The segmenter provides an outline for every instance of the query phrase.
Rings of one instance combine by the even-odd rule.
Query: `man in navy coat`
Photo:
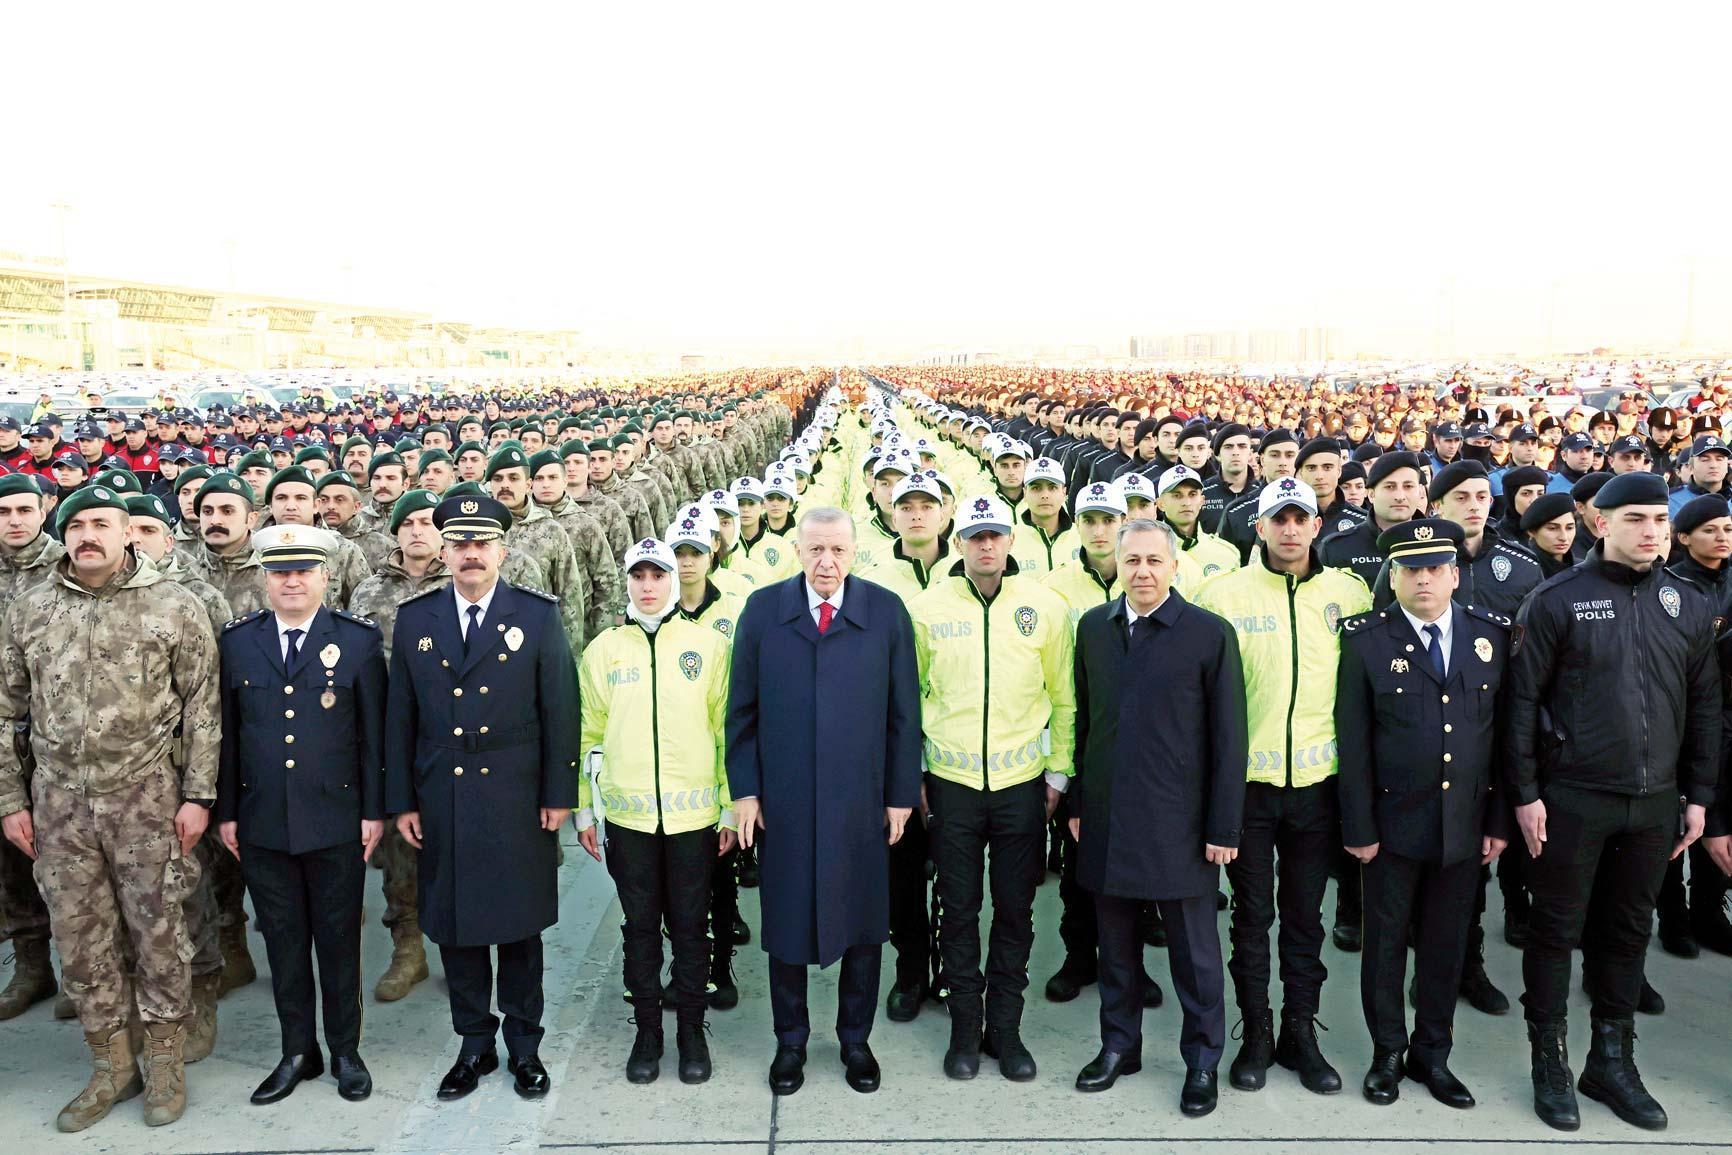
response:
[[[1068,796],[1079,884],[1094,894],[1099,944],[1102,1050],[1076,1077],[1079,1091],[1102,1091],[1141,1067],[1142,945],[1137,916],[1142,904],[1156,902],[1167,931],[1167,954],[1183,1014],[1179,1049],[1187,1070],[1179,1101],[1183,1114],[1205,1116],[1217,1103],[1217,1066],[1225,1044],[1224,978],[1215,900],[1220,868],[1237,857],[1243,812],[1248,741],[1244,684],[1237,636],[1228,622],[1185,601],[1171,586],[1178,555],[1176,536],[1166,524],[1138,518],[1120,528],[1117,569],[1126,594],[1090,610],[1079,620],[1076,647],[1076,772]]]
[[[837,1031],[848,1083],[858,1092],[876,1091],[881,1073],[867,1043],[877,1004],[882,945],[888,939],[888,846],[898,841],[920,795],[921,735],[918,679],[912,625],[900,598],[882,587],[847,575],[854,558],[853,521],[839,508],[806,511],[798,524],[796,548],[804,573],[754,592],[739,619],[733,649],[726,766],[743,844],[761,843],[761,944],[770,957],[771,1001],[778,1048],[768,1076],[775,1094],[791,1094],[802,1086],[808,1036],[807,967],[842,961]]]
[[[283,525],[261,530],[253,537],[265,572],[269,608],[231,622],[220,637],[223,729],[216,814],[220,839],[238,861],[265,938],[282,1038],[282,1060],[251,1097],[254,1104],[278,1103],[301,1082],[323,1074],[324,1063],[315,1039],[313,953],[317,953],[326,1042],[340,1095],[352,1101],[368,1098],[372,1080],[357,1051],[361,1029],[360,946],[365,863],[382,835],[384,814],[383,735],[386,681],[381,632],[374,624],[323,607],[328,555],[338,545],[335,535],[316,527]]]
[[[538,1055],[543,1005],[541,932],[557,921],[557,831],[577,801],[580,739],[575,669],[554,598],[498,580],[510,514],[498,501],[477,494],[442,500],[432,514],[454,584],[405,601],[394,626],[387,715],[386,804],[405,840],[419,851],[418,892],[423,931],[441,948],[455,1030],[463,1039],[459,1057],[437,1091],[441,1100],[461,1098],[499,1066],[493,1040],[501,1025],[489,1009],[494,997],[493,948],[497,947],[497,997],[515,1090],[528,1099],[545,1095],[551,1083]]]

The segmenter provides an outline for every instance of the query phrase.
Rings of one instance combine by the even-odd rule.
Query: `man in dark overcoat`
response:
[[[882,945],[888,938],[888,845],[896,841],[920,796],[921,734],[917,664],[910,618],[896,594],[848,574],[854,555],[852,522],[841,509],[814,509],[801,516],[796,544],[804,574],[754,592],[739,619],[734,646],[727,735],[727,768],[742,840],[748,847],[761,840],[761,944],[770,957],[771,1000],[778,1047],[769,1077],[776,1094],[791,1094],[801,1087],[809,1029],[806,967],[842,962],[837,1032],[849,1084],[862,1093],[877,1089],[880,1071],[867,1043],[877,1003]]]
[[[1187,1072],[1179,1103],[1185,1115],[1205,1115],[1216,1105],[1216,1069],[1225,1044],[1224,978],[1215,900],[1220,868],[1236,856],[1243,808],[1248,743],[1244,683],[1236,633],[1223,619],[1189,604],[1171,586],[1179,550],[1172,529],[1163,523],[1137,518],[1121,528],[1117,549],[1123,596],[1089,610],[1079,621],[1076,643],[1076,774],[1069,791],[1073,834],[1078,844],[1078,882],[1095,896],[1099,941],[1102,1050],[1077,1076],[1078,1090],[1099,1091],[1141,1068],[1141,937],[1137,932],[1138,906],[1156,901],[1167,930],[1170,973],[1183,1010],[1180,1050]]]
[[[557,921],[557,830],[577,801],[580,746],[576,674],[555,599],[499,580],[509,510],[489,497],[468,494],[445,499],[433,510],[452,584],[404,602],[394,627],[387,713],[387,806],[404,838],[419,851],[418,897],[423,931],[441,948],[455,1030],[463,1039],[459,1058],[440,1086],[439,1099],[459,1099],[499,1065],[493,1040],[501,1025],[489,1009],[494,997],[493,947],[498,949],[497,997],[515,1090],[528,1099],[546,1095],[550,1080],[538,1056],[543,1004],[541,932]]]

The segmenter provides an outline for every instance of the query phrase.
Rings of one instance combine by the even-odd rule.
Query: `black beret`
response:
[[[1274,428],[1265,433],[1258,444],[1258,452],[1262,453],[1269,448],[1282,444],[1297,444],[1298,440],[1292,432],[1284,428]]]
[[[1508,470],[1502,475],[1502,486],[1505,495],[1513,497],[1514,493],[1525,487],[1536,485],[1545,485],[1549,483],[1550,475],[1547,471],[1537,466],[1514,467]]]
[[[1212,443],[1212,452],[1218,454],[1222,445],[1226,440],[1236,436],[1250,436],[1251,432],[1248,426],[1234,422],[1223,425],[1216,433]]]
[[[1209,432],[1206,422],[1198,420],[1187,424],[1182,428],[1177,440],[1178,445],[1195,438],[1209,439]]]
[[[1615,476],[1600,489],[1594,500],[1595,507],[1603,512],[1629,505],[1669,505],[1669,492],[1663,478],[1656,474],[1644,470]]]
[[[1369,462],[1383,455],[1385,450],[1373,440],[1367,440],[1354,449],[1352,456],[1353,461],[1361,463]]]
[[[1707,522],[1732,515],[1732,505],[1720,494],[1704,494],[1691,499],[1682,506],[1673,520],[1674,531],[1678,533],[1690,533]]]
[[[1547,493],[1535,499],[1521,517],[1520,525],[1523,532],[1531,533],[1541,526],[1562,516],[1574,513],[1574,500],[1570,494],[1558,493]]]
[[[1329,453],[1339,456],[1343,453],[1339,441],[1332,437],[1313,437],[1303,445],[1297,454],[1296,463],[1296,468],[1303,465],[1309,458],[1320,453]]]
[[[1428,489],[1428,498],[1435,503],[1451,491],[1467,481],[1477,479],[1485,479],[1487,475],[1483,465],[1475,460],[1457,460],[1444,467],[1433,479]]]
[[[1423,462],[1418,454],[1404,451],[1396,451],[1380,455],[1372,464],[1368,472],[1368,485],[1374,488],[1394,472],[1404,468],[1409,468],[1421,473],[1423,469]]]
[[[1147,419],[1139,422],[1136,428],[1134,436],[1134,444],[1140,444],[1145,437],[1152,435],[1158,435],[1159,431],[1168,419]]]
[[[1572,486],[1570,494],[1573,500],[1579,503],[1593,502],[1601,489],[1613,476],[1607,472],[1593,472],[1585,475]]]
[[[1340,476],[1342,482],[1357,480],[1364,481],[1367,475],[1363,463],[1357,460],[1351,460],[1343,464]]]

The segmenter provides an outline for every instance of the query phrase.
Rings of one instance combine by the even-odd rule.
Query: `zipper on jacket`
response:
[[[1286,587],[1289,615],[1291,682],[1286,719],[1284,768],[1287,787],[1293,787],[1293,721],[1299,685],[1300,669],[1300,658],[1297,632],[1296,599],[1297,582],[1292,574],[1282,574]]]
[[[663,830],[663,820],[661,804],[659,743],[659,684],[657,676],[656,651],[656,634],[645,631],[645,635],[649,643],[650,655],[652,707],[652,749],[653,783],[657,819],[656,832],[660,834]]]
[[[1628,651],[1636,654],[1641,688],[1642,748],[1640,767],[1640,792],[1645,795],[1647,791],[1648,766],[1647,757],[1649,745],[1648,707],[1649,703],[1647,671],[1647,664],[1641,648],[1637,646]],[[1637,611],[1638,587],[1631,586],[1631,605],[1630,622],[1637,623]]]
[[[990,793],[989,761],[990,757],[989,726],[991,662],[990,657],[990,625],[991,605],[982,599],[983,610],[983,657],[984,661],[982,734],[982,757],[983,791]],[[970,581],[971,590],[974,584]],[[975,591],[978,600],[980,595]]]

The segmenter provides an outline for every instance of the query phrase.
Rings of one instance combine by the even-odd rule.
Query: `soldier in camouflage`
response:
[[[375,454],[369,462],[367,478],[370,495],[362,507],[371,528],[388,527],[392,505],[408,487],[408,467],[400,453],[387,450]]]
[[[511,511],[513,522],[505,537],[509,557],[512,553],[530,559],[540,571],[537,580],[527,583],[530,588],[549,594],[559,601],[561,618],[572,653],[579,653],[586,639],[590,578],[569,538],[556,520],[531,500],[527,456],[519,443],[508,441],[489,460],[486,476],[489,493]]]
[[[565,469],[555,450],[543,450],[529,459],[532,501],[551,515],[565,531],[590,578],[587,594],[589,609],[586,621],[586,638],[593,639],[623,620],[625,604],[623,573],[609,548],[603,527],[566,494]]]
[[[394,504],[392,522],[398,544],[382,567],[355,592],[350,611],[377,624],[383,633],[387,661],[398,607],[411,597],[450,585],[450,574],[440,557],[441,539],[430,515],[439,498],[426,490],[410,490]],[[416,851],[404,840],[393,822],[386,822],[384,836],[370,861],[384,872],[385,922],[394,940],[391,962],[373,990],[380,1002],[398,1001],[429,974],[418,911]]]
[[[174,494],[179,515],[173,528],[174,551],[188,563],[201,547],[202,541],[199,535],[196,502],[197,495],[204,483],[215,471],[208,466],[195,466],[182,471],[176,478]]]
[[[0,844],[0,941],[11,941],[14,953],[14,977],[0,995],[0,1019],[10,1019],[58,991],[49,955],[50,920],[26,855],[8,842]],[[12,474],[0,478],[0,613],[11,606],[24,591],[53,578],[55,564],[64,556],[64,548],[43,530],[47,508],[43,493],[30,474]],[[16,721],[9,737],[28,779],[33,763],[29,750],[28,718]],[[71,1017],[57,1004],[57,1017]],[[62,998],[70,1009],[70,999]]]
[[[624,553],[633,541],[631,527],[623,508],[616,501],[600,492],[590,482],[588,446],[582,441],[574,440],[564,444],[559,451],[566,479],[566,495],[601,525],[604,531],[607,545],[616,565],[623,565]]]
[[[35,861],[64,972],[94,1062],[91,1081],[56,1118],[61,1131],[80,1131],[104,1117],[115,1103],[143,1092],[148,1126],[178,1120],[186,1103],[183,1045],[191,1009],[190,944],[181,907],[199,872],[191,851],[204,831],[215,796],[220,732],[216,643],[199,601],[125,546],[130,524],[122,497],[107,486],[88,485],[61,505],[59,522],[68,550],[53,578],[22,594],[0,618],[0,724],[31,718],[35,773],[27,787],[22,762],[9,744],[0,743],[0,832]],[[144,1077],[140,1079],[126,1023],[135,1002],[143,1020]],[[119,942],[129,937],[136,960],[136,978],[129,984]],[[177,769],[173,756],[178,734],[185,762]]]
[[[337,470],[319,478],[316,486],[318,511],[325,527],[360,548],[369,574],[376,572],[396,546],[390,534],[374,526],[361,513],[361,494],[353,476],[345,471]]]
[[[316,483],[303,466],[290,466],[275,474],[266,488],[266,499],[273,525],[318,525]],[[328,607],[347,609],[354,590],[373,573],[359,545],[340,535],[335,535],[336,542],[326,561],[327,582],[324,601]]]
[[[614,467],[617,475],[627,484],[635,487],[648,498],[652,510],[661,520],[657,526],[664,526],[690,495],[679,493],[667,474],[660,470],[646,468],[639,458],[639,441],[629,432],[623,432],[614,438]]]
[[[630,485],[614,471],[615,452],[611,439],[596,439],[587,446],[591,489],[615,503],[626,514],[631,541],[653,538],[667,522],[655,520],[655,512],[659,502],[659,491],[654,502],[641,487]]]

